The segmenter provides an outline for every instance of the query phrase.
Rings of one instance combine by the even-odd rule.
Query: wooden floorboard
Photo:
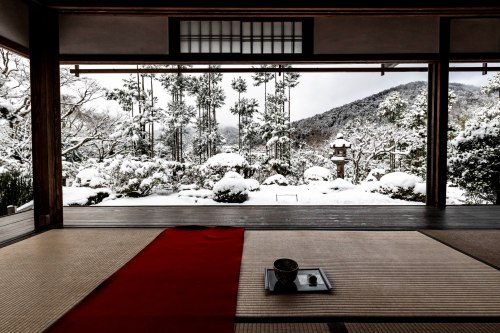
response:
[[[64,207],[64,227],[148,227],[163,228],[180,225],[235,226],[242,226],[250,230],[400,230],[465,229],[500,229],[500,206],[449,206],[445,209],[423,206],[236,206],[154,206],[122,207]],[[33,210],[0,218],[0,247],[28,234],[34,233]]]
[[[69,227],[165,227],[176,225],[211,225],[243,226],[249,229],[275,229],[372,230],[409,230],[432,229],[500,229],[500,206],[450,206],[445,209],[422,206],[152,206],[142,207],[64,207],[64,226]]]
[[[34,223],[33,210],[28,211],[11,215],[2,217],[0,219],[0,247],[9,243],[14,239],[18,239],[26,235],[30,234],[34,232]]]

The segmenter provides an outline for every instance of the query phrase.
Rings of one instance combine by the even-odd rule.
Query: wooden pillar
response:
[[[32,2],[30,6],[30,61],[31,83],[33,174],[35,230],[42,230],[62,226],[63,221],[62,206],[62,182],[60,106],[60,79],[59,56],[58,14],[54,11]]]
[[[439,38],[439,52],[440,56],[438,61],[429,65],[429,72],[428,85],[429,89],[428,139],[427,189],[427,205],[445,208],[446,204],[447,162],[448,117],[448,97],[449,75],[449,51],[450,23],[448,18],[441,18]]]

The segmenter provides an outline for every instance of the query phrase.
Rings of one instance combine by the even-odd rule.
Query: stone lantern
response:
[[[330,153],[332,162],[336,164],[337,168],[337,178],[344,178],[344,166],[346,162],[347,149],[351,147],[351,143],[345,140],[342,133],[338,133],[335,140],[331,143],[330,148],[334,151]]]

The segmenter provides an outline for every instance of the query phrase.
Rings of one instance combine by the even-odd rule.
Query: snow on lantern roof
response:
[[[335,140],[330,144],[331,148],[347,148],[351,147],[351,143],[343,138],[343,134],[342,133],[338,133]]]

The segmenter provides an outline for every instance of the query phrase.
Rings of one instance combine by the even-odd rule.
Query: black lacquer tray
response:
[[[320,268],[313,268],[299,269],[297,276],[293,284],[288,285],[284,285],[278,282],[273,270],[270,268],[266,268],[264,274],[264,279],[265,289],[273,293],[281,293],[316,292],[329,292],[332,288],[331,284],[323,270]],[[316,285],[309,284],[308,277],[309,273],[316,275],[317,281]]]

